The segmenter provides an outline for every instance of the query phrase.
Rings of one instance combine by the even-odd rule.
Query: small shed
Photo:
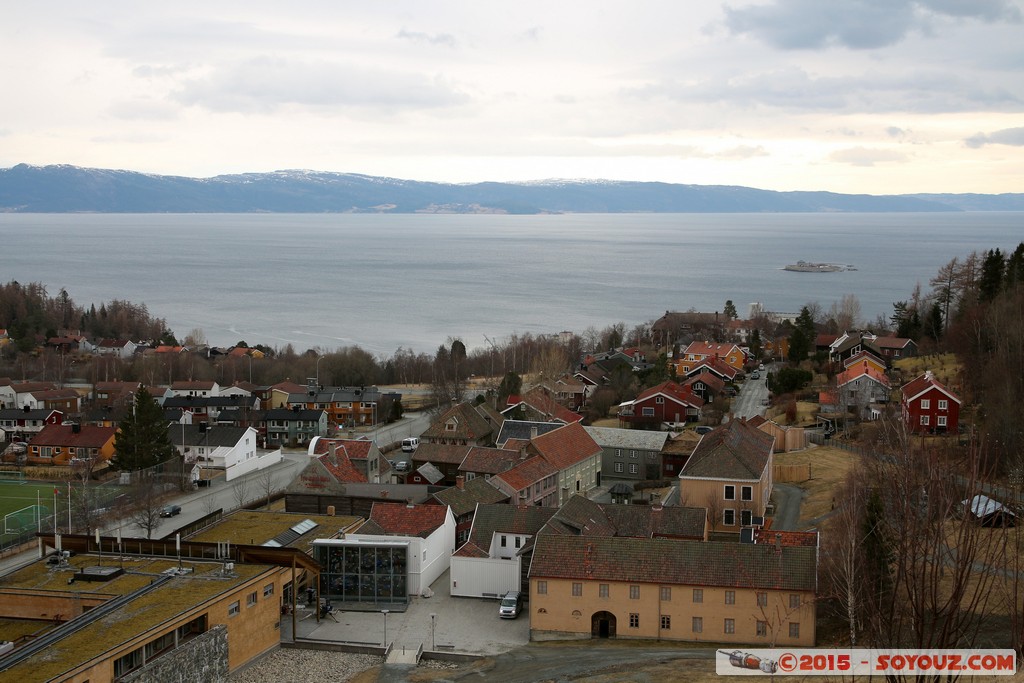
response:
[[[969,511],[972,518],[984,527],[1014,527],[1016,522],[1016,515],[1012,510],[1001,503],[986,496],[980,494],[962,502]]]

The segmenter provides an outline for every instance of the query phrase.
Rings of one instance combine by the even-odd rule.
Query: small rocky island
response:
[[[852,265],[825,263],[806,262],[801,260],[794,264],[786,265],[783,269],[787,271],[800,272],[834,272],[853,271],[857,269]]]

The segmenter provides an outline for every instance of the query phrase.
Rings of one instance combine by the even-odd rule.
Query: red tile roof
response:
[[[102,427],[90,425],[81,425],[76,433],[74,426],[50,424],[46,426],[30,440],[30,446],[68,446],[80,448],[102,448],[116,435],[117,427]]]
[[[574,422],[532,439],[530,448],[540,455],[558,470],[564,470],[590,457],[602,455],[602,449],[594,440],[580,423]]]
[[[649,398],[659,395],[669,398],[678,403],[693,406],[698,408],[704,406],[704,401],[687,387],[684,387],[675,382],[669,380],[650,388],[640,393],[634,400],[634,404],[639,403]]]
[[[516,491],[520,491],[545,478],[559,473],[557,469],[541,457],[533,457],[521,462],[509,470],[493,476],[492,479],[498,479],[504,482]]]
[[[891,387],[885,374],[879,371],[873,366],[864,361],[855,365],[848,366],[847,369],[837,375],[836,380],[836,386],[841,387],[850,382],[865,376],[887,388]]]
[[[385,534],[392,535],[427,537],[445,523],[448,507],[444,505],[409,505],[401,503],[379,502],[374,502],[368,519],[382,529]]]
[[[488,474],[496,474],[506,471],[520,461],[519,451],[481,447],[472,447],[466,454],[460,466],[460,471]],[[421,448],[427,445],[423,444]]]

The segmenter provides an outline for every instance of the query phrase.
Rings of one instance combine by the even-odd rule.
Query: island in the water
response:
[[[785,265],[784,270],[798,272],[833,272],[852,271],[857,269],[852,265],[807,262],[802,260],[794,264]]]

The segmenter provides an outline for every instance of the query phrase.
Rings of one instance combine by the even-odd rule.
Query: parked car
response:
[[[182,509],[180,505],[172,504],[163,507],[160,511],[159,516],[167,518],[179,515]]]
[[[713,431],[713,427],[705,425],[702,425],[695,427],[695,432],[698,434],[703,435]]]
[[[754,371],[751,376],[751,379],[756,380],[760,379],[760,372],[758,371]]]
[[[409,463],[406,461],[398,461],[394,463],[394,468],[396,472],[404,472],[408,471],[409,467]]]
[[[404,452],[414,452],[418,447],[419,443],[419,439],[415,437],[410,437],[402,440],[401,450]]]
[[[522,597],[520,591],[509,591],[501,600],[499,608],[499,616],[502,618],[513,619],[518,616],[522,608]]]

